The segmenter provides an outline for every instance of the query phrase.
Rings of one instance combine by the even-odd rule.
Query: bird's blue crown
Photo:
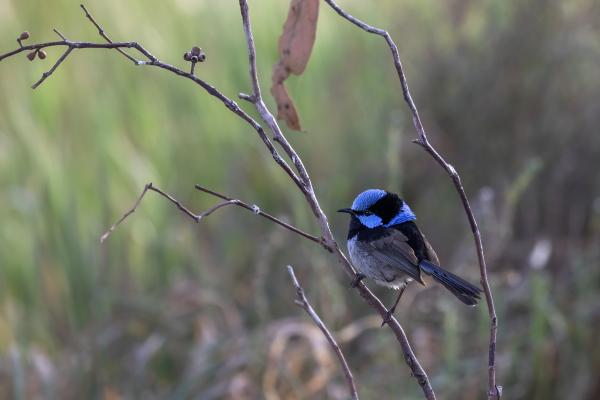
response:
[[[383,226],[389,227],[410,221],[416,220],[416,216],[406,202],[401,201],[397,196],[389,194],[395,198],[397,202],[401,202],[402,205],[395,216],[394,216],[386,223],[382,220],[382,216],[375,213],[368,215],[358,215],[358,218],[363,225],[369,228],[375,228]],[[355,199],[352,205],[352,210],[359,211],[364,211],[370,208],[382,199],[388,194],[386,191],[379,189],[369,189],[359,194]]]
[[[352,205],[352,209],[358,211],[363,211],[367,209],[374,204],[379,200],[385,196],[387,192],[383,190],[379,189],[370,189],[365,191],[364,191],[357,196],[354,201]]]

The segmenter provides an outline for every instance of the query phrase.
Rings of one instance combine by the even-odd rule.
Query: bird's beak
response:
[[[355,211],[350,208],[345,208],[338,210],[338,212],[351,214],[352,215],[356,215]]]

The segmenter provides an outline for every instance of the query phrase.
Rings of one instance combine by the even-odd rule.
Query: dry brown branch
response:
[[[327,4],[341,16],[358,27],[370,33],[382,36],[386,41],[390,49],[401,85],[404,98],[411,112],[413,121],[418,137],[413,141],[423,147],[448,174],[451,178],[458,193],[469,222],[474,239],[476,247],[480,270],[481,282],[484,290],[490,321],[490,333],[488,363],[488,399],[500,399],[502,387],[496,384],[496,374],[495,359],[497,335],[497,319],[492,292],[489,284],[481,236],[478,226],[462,184],[460,177],[454,167],[445,160],[429,142],[416,106],[410,93],[407,81],[400,58],[397,46],[387,31],[369,25],[349,14],[337,5],[334,0],[325,0]]]
[[[338,358],[343,369],[352,399],[358,400],[358,394],[355,382],[348,364],[340,348],[335,339],[309,302],[301,286],[294,273],[292,266],[288,266],[287,269],[293,283],[296,289],[297,298],[294,303],[305,310],[310,317],[324,334]]]
[[[256,205],[250,205],[238,199],[234,199],[199,185],[195,185],[196,189],[212,195],[225,201],[219,203],[200,214],[195,214],[187,208],[179,201],[169,194],[165,192],[151,183],[147,183],[142,192],[132,207],[100,237],[100,241],[104,242],[117,227],[132,214],[137,210],[147,191],[153,191],[159,194],[175,205],[178,209],[198,223],[205,217],[210,215],[217,210],[226,206],[235,205],[248,210],[273,222],[316,243],[322,244],[322,240],[299,229],[269,214],[264,212]]]
[[[323,244],[322,239],[307,233],[275,217],[262,211],[257,205],[250,205],[240,200],[229,197],[217,192],[211,190],[200,185],[196,184],[195,187],[196,189],[206,193],[217,197],[227,201],[233,201],[237,205],[248,210],[252,211],[254,214],[259,215],[277,224],[314,242],[319,244]]]

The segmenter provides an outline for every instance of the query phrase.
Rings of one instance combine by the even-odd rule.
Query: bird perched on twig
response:
[[[338,211],[350,214],[351,218],[347,240],[347,244],[351,260],[358,272],[352,286],[356,286],[365,277],[372,279],[377,283],[400,291],[395,303],[388,311],[382,325],[390,320],[407,284],[413,280],[425,285],[422,274],[428,275],[441,284],[464,303],[471,306],[476,305],[480,297],[481,289],[476,286],[440,267],[436,253],[415,223],[416,217],[408,205],[398,195],[379,189],[370,189],[359,194],[355,199],[351,208],[345,208]]]

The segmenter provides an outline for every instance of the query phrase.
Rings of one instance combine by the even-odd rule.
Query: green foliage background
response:
[[[101,246],[98,238],[132,203],[150,180],[198,212],[215,204],[215,200],[192,189],[195,182],[255,204],[315,234],[318,230],[303,199],[248,126],[196,86],[164,71],[134,66],[116,52],[77,50],[37,91],[29,88],[61,53],[54,48],[45,61],[28,62],[24,54],[0,63],[0,398],[276,398],[346,398],[343,377],[336,364],[327,365],[310,341],[311,323],[293,304],[294,293],[283,266],[293,264],[317,311],[341,337],[363,398],[421,398],[395,340],[348,287],[348,278],[320,248],[240,209],[223,209],[196,225],[159,197],[149,194],[137,212]],[[339,1],[356,16],[389,30],[399,46],[411,87],[431,140],[460,172],[482,227],[499,317],[498,371],[508,399],[594,399],[598,392],[600,305],[600,135],[600,6],[596,0],[546,1],[377,1]],[[350,204],[355,194],[369,186],[401,192],[419,216],[419,221],[447,267],[475,281],[478,275],[474,247],[458,198],[446,176],[422,150],[410,143],[414,133],[385,43],[342,20],[322,3],[314,53],[304,75],[288,80],[306,132],[286,133],[303,158],[339,240],[343,242],[347,220],[333,211]],[[111,0],[86,4],[114,40],[137,40],[162,60],[183,66],[182,54],[193,45],[201,46],[209,56],[197,73],[231,97],[249,89],[245,44],[236,1],[194,0],[120,2]],[[488,327],[485,306],[468,310],[438,288],[421,289],[411,287],[397,312],[441,399],[476,399],[485,393]],[[29,30],[33,41],[54,40],[53,26],[71,39],[101,41],[72,1],[0,1],[0,52],[12,50],[20,31]],[[288,1],[253,0],[251,4],[263,90],[267,95],[278,36],[287,12]],[[300,335],[276,352],[273,345],[286,328]],[[310,386],[314,371],[329,378],[323,384]],[[389,302],[393,294],[375,288]]]

